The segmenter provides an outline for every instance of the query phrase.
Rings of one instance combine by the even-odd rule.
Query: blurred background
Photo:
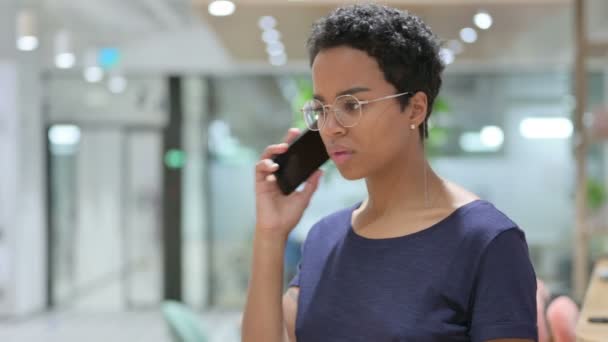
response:
[[[264,146],[278,141],[290,126],[304,127],[297,110],[313,94],[305,44],[312,22],[346,1],[318,0],[246,0],[232,1],[184,0],[0,0],[0,341],[171,341],[178,334],[188,334],[195,342],[200,331],[210,341],[238,341],[240,319],[247,289],[254,218],[253,167]],[[576,296],[573,263],[577,254],[584,270],[607,250],[608,118],[608,0],[586,0],[584,11],[577,17],[573,0],[397,0],[383,2],[420,15],[444,41],[441,55],[447,65],[444,84],[432,117],[428,156],[437,172],[493,202],[525,229],[536,272],[554,292]],[[287,280],[294,274],[300,246],[313,222],[366,196],[363,182],[345,182],[329,164],[327,174],[308,211],[290,238],[285,258]],[[584,68],[575,73],[577,50],[576,22],[584,17]],[[576,99],[576,80],[586,88]],[[577,188],[584,198],[576,205]],[[584,225],[586,234],[576,233]]]

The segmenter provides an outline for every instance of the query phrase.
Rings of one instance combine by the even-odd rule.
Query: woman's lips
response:
[[[331,159],[338,165],[343,164],[350,160],[353,154],[352,152],[348,151],[336,151],[331,153]]]

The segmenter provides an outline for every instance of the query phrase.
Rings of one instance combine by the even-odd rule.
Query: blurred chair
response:
[[[594,263],[593,270],[590,274],[589,282],[581,308],[580,318],[577,323],[576,332],[577,341],[594,342],[603,342],[608,341],[608,325],[604,321],[608,315],[608,256],[599,256]],[[600,321],[591,321],[592,316]]]
[[[209,339],[204,331],[198,314],[184,304],[176,301],[169,300],[162,303],[162,310],[163,316],[169,326],[174,342],[208,342]]]

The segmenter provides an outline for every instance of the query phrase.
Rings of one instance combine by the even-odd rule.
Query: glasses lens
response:
[[[319,130],[319,127],[322,126],[324,119],[324,113],[323,104],[316,100],[310,100],[303,106],[302,111],[306,125],[311,130]]]
[[[334,107],[338,121],[345,127],[352,127],[356,125],[359,121],[361,114],[361,105],[357,98],[353,96],[349,95],[345,95],[337,98]]]

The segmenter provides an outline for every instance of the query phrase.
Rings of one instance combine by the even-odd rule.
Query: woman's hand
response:
[[[307,181],[304,190],[300,192],[296,191],[287,196],[282,193],[277,184],[276,177],[272,174],[278,169],[278,165],[270,159],[275,155],[285,153],[288,148],[288,144],[298,137],[300,133],[299,129],[293,128],[287,132],[282,144],[271,145],[266,148],[255,168],[256,176],[255,175],[256,207],[256,232],[272,235],[286,239],[289,234],[300,220],[304,211],[309,204],[311,198],[317,188],[322,172],[318,169]]]

